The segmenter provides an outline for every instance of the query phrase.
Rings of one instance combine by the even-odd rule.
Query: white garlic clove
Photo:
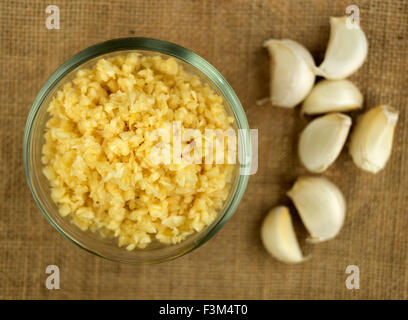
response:
[[[398,111],[390,106],[386,105],[382,105],[369,110],[360,117],[355,128],[352,133],[349,147],[349,151],[355,164],[361,169],[372,173],[376,173],[385,167],[391,153],[395,128],[398,120]]]
[[[329,40],[324,59],[321,65],[316,70],[316,74],[324,77],[328,79],[343,79],[349,76],[362,66],[367,55],[368,49],[368,43],[365,34],[359,25],[355,25],[349,26],[347,22],[348,16],[342,17],[331,17],[330,20],[331,31]]]
[[[300,135],[298,149],[300,159],[304,166],[311,172],[320,173],[324,171],[333,163],[340,153],[344,145],[348,135],[352,121],[349,116],[339,113],[333,113],[315,119],[308,124],[303,130]]]
[[[322,80],[315,85],[302,104],[302,113],[309,114],[318,114],[332,112],[345,112],[361,108],[363,101],[363,96],[359,89],[349,80]]]
[[[343,195],[336,185],[324,177],[300,177],[296,182],[292,188],[287,194],[292,199],[306,228],[309,232],[311,237],[308,240],[313,243],[323,242],[334,238],[340,230],[344,221],[346,209],[345,201]]]
[[[287,263],[297,263],[302,262],[304,258],[300,249],[295,233],[290,213],[288,208],[284,206],[279,206],[270,210],[270,211],[263,221],[261,229],[261,239],[266,250],[279,261]]]
[[[313,58],[307,49],[300,44],[292,40],[276,40],[272,39],[265,42],[263,46],[267,47],[272,60],[271,65],[270,90],[270,99],[272,104],[280,107],[293,108],[305,98],[313,86],[315,79],[314,69],[315,69]]]

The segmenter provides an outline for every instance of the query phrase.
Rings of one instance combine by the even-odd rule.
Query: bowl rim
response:
[[[29,162],[31,158],[30,149],[33,137],[32,133],[37,115],[42,106],[44,101],[58,84],[68,73],[90,60],[100,56],[119,51],[142,50],[160,53],[172,56],[185,62],[204,74],[216,87],[221,93],[232,111],[239,130],[239,152],[245,159],[244,165],[237,163],[241,169],[248,170],[251,165],[251,142],[248,122],[242,105],[234,91],[227,81],[218,70],[203,58],[190,50],[176,44],[167,41],[151,38],[129,37],[127,38],[116,38],[93,45],[75,54],[58,67],[45,82],[32,103],[26,122],[23,139],[23,157],[26,179],[33,197],[44,216],[57,231],[71,242],[88,252],[111,261],[133,264],[149,264],[173,260],[190,252],[204,244],[216,234],[232,216],[236,210],[246,189],[249,178],[248,174],[238,174],[236,185],[235,189],[217,222],[208,226],[201,236],[195,240],[194,244],[178,254],[159,259],[148,261],[134,261],[118,259],[108,256],[88,247],[85,243],[76,238],[72,237],[61,227],[55,222],[42,205],[36,194],[32,181]]]

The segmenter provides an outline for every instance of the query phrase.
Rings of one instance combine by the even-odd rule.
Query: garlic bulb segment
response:
[[[310,122],[303,130],[300,135],[298,149],[300,159],[304,166],[311,172],[320,173],[326,170],[336,159],[340,153],[344,145],[348,135],[352,121],[349,116],[339,113],[334,113],[319,117]]]
[[[309,242],[316,243],[326,241],[335,237],[341,229],[345,218],[346,206],[343,195],[336,185],[324,177],[300,177],[296,182],[292,188],[287,194],[292,199],[306,228],[310,234]]]
[[[273,105],[281,107],[292,108],[299,104],[307,95],[313,86],[315,79],[314,71],[315,67],[313,58],[307,49],[300,44],[292,40],[276,40],[273,39],[265,41],[264,45],[268,50],[271,58],[270,87],[270,100]]]
[[[304,259],[297,240],[289,210],[286,206],[279,206],[270,210],[270,211],[263,221],[261,229],[261,239],[265,248],[270,254],[281,262],[290,263],[298,263],[303,261]]]
[[[345,112],[361,108],[363,101],[363,96],[359,89],[349,80],[322,80],[315,85],[302,104],[302,113],[309,114],[319,114],[333,112]]]
[[[359,119],[355,128],[352,133],[349,147],[349,151],[355,164],[361,169],[372,173],[376,173],[385,167],[391,153],[395,128],[398,120],[398,111],[387,105],[382,105],[369,110],[363,115]]]
[[[316,70],[317,75],[322,76],[328,79],[343,79],[349,76],[362,66],[367,55],[368,49],[368,43],[365,34],[359,25],[349,25],[347,22],[348,16],[342,17],[330,17],[330,36],[324,59],[321,65]]]

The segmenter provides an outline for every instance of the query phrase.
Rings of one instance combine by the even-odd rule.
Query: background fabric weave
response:
[[[250,1],[195,1],[173,0],[169,1],[93,0],[51,1],[60,8],[61,30],[48,30],[45,26],[47,1],[0,0],[0,21],[0,246],[0,298],[95,299],[317,299],[408,298],[408,147],[407,77],[408,51],[408,2],[403,0],[387,1],[352,1],[360,7],[361,23],[369,41],[369,56],[363,67],[351,78],[365,95],[364,109],[388,102],[400,111],[392,156],[385,170],[376,175],[358,171],[346,150],[325,174],[343,190],[348,203],[348,210],[345,225],[336,240],[314,246],[306,245],[303,249],[313,257],[303,264],[290,266],[279,263],[268,256],[262,247],[259,236],[260,224],[268,209],[278,204],[291,204],[285,194],[298,176],[307,173],[298,160],[296,149],[298,134],[309,120],[300,116],[298,110],[279,109],[266,104],[259,106],[255,102],[268,95],[269,61],[267,53],[261,43],[268,38],[290,38],[301,42],[311,51],[318,63],[322,60],[329,35],[329,16],[343,16],[349,1]],[[177,260],[159,265],[135,266],[113,263],[84,252],[59,235],[41,214],[28,189],[23,168],[22,139],[26,118],[33,100],[41,86],[56,68],[75,53],[93,44],[113,38],[127,36],[153,37],[177,43],[194,51],[206,59],[224,74],[243,103],[251,128],[259,128],[259,171],[250,180],[247,191],[235,215],[217,235],[201,248]],[[46,277],[45,268],[52,264],[59,266],[61,273],[61,290],[47,290],[44,284]],[[348,290],[345,285],[347,265],[359,265],[361,279],[360,290]],[[306,234],[294,214],[302,239]]]

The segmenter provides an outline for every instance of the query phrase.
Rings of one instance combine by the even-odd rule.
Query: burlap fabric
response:
[[[302,42],[313,54],[318,62],[322,60],[329,34],[329,15],[343,16],[349,1],[181,1],[105,1],[101,0],[79,1],[51,1],[60,7],[61,30],[49,30],[45,28],[46,8],[50,1],[2,0],[0,12],[0,137],[1,141],[0,186],[0,298],[91,299],[109,298],[164,299],[317,299],[408,298],[408,170],[407,83],[408,45],[408,1],[352,1],[360,7],[361,22],[370,43],[369,55],[365,65],[352,78],[365,95],[365,109],[383,103],[390,103],[401,111],[392,156],[385,170],[375,176],[357,170],[346,151],[325,174],[343,190],[348,202],[347,220],[339,236],[333,241],[305,248],[313,257],[303,264],[291,266],[278,263],[265,253],[259,238],[260,223],[269,208],[281,203],[290,204],[285,194],[298,175],[305,174],[296,155],[297,136],[308,120],[299,117],[298,110],[275,109],[269,105],[257,106],[256,101],[268,95],[268,56],[261,43],[268,38],[290,38]],[[259,128],[259,171],[250,180],[245,196],[235,215],[215,237],[201,248],[177,260],[159,265],[141,266],[122,265],[104,260],[83,251],[65,239],[47,222],[34,202],[27,186],[23,168],[22,141],[24,126],[31,103],[43,83],[57,66],[78,51],[98,42],[123,36],[143,36],[169,40],[193,50],[216,66],[226,77],[243,103],[251,128]],[[59,266],[61,273],[61,290],[47,290],[44,284],[46,277],[45,268],[52,264]],[[360,269],[360,290],[348,290],[345,285],[347,265],[357,265]],[[297,219],[297,225],[303,238],[305,233]]]

